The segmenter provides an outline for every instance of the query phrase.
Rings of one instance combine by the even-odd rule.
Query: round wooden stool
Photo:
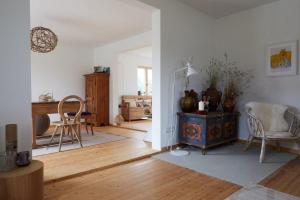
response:
[[[7,200],[43,200],[43,189],[44,185],[43,178],[43,163],[39,161],[33,160],[29,166],[25,167],[21,167],[9,172],[0,172],[0,199]]]

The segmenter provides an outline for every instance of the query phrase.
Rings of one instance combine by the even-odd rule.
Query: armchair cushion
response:
[[[265,133],[266,137],[272,139],[294,139],[298,137],[294,136],[289,132],[284,132],[272,131],[268,131],[266,132]]]
[[[129,103],[129,107],[135,107],[133,108],[137,107],[137,105],[136,100],[132,99],[127,99],[126,98],[125,103]]]
[[[85,111],[81,113],[81,116],[89,116],[93,114],[90,112],[85,112]],[[70,116],[75,116],[76,114],[76,112],[68,112],[67,115]]]
[[[249,109],[249,112],[262,122],[264,130],[266,131],[275,132],[288,132],[289,128],[289,123],[285,120],[284,115],[287,110],[288,110],[288,106],[283,105],[266,103],[256,102],[248,102],[250,103],[246,104],[246,108]]]

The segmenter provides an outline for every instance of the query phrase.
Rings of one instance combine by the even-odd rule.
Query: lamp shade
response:
[[[198,72],[193,68],[191,67],[193,66],[189,63],[187,63],[187,70],[186,77],[189,77],[193,75],[198,74]]]

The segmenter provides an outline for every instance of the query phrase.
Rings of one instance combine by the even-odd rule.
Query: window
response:
[[[138,67],[137,69],[138,91],[140,91],[142,95],[152,95],[152,69],[149,67]]]

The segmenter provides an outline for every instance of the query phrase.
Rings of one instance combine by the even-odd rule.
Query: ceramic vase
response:
[[[185,91],[185,96],[180,99],[180,106],[182,111],[185,112],[190,113],[188,112],[193,112],[195,110],[195,106],[197,103],[197,102],[194,97],[191,96],[189,91]]]

